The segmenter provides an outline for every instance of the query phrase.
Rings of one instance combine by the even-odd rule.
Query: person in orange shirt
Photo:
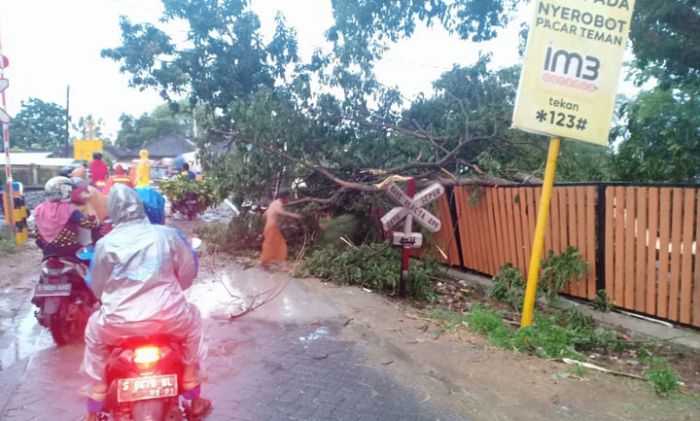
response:
[[[121,165],[117,164],[114,168],[115,174],[108,179],[104,189],[104,194],[108,195],[111,188],[114,184],[123,184],[131,188],[135,188],[132,180]]]
[[[299,220],[301,215],[285,211],[284,206],[288,201],[290,194],[289,190],[283,189],[278,192],[276,200],[273,201],[263,215],[266,220],[263,235],[262,253],[260,259],[260,265],[264,270],[269,270],[270,263],[275,262],[279,263],[281,271],[287,271],[287,256],[288,250],[287,245],[280,228],[279,217],[287,217]]]

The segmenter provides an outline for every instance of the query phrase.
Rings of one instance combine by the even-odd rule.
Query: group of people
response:
[[[85,333],[86,346],[82,369],[90,379],[90,384],[82,390],[87,400],[87,421],[94,421],[104,405],[108,386],[105,382],[105,370],[111,346],[115,346],[122,337],[156,334],[170,335],[182,341],[184,348],[183,396],[192,401],[192,415],[199,416],[206,414],[212,405],[200,395],[199,361],[205,351],[201,315],[196,307],[187,302],[184,292],[192,283],[198,271],[197,257],[186,238],[178,231],[164,226],[165,212],[164,198],[152,187],[133,187],[127,181],[107,183],[109,192],[106,198],[94,185],[90,185],[84,177],[84,170],[77,169],[68,177],[60,176],[50,179],[45,186],[46,199],[35,210],[37,244],[46,256],[59,256],[75,261],[77,252],[88,243],[96,245],[89,266],[86,282],[102,305],[90,318]],[[99,163],[102,159],[96,159],[90,164],[94,183],[107,175]],[[118,169],[115,177],[121,175]]]
[[[110,350],[121,338],[159,333],[179,338],[184,345],[184,398],[192,400],[192,412],[196,417],[205,415],[211,408],[211,402],[201,397],[199,362],[205,351],[201,314],[197,308],[186,300],[184,292],[192,283],[198,269],[197,257],[186,238],[177,230],[164,226],[164,199],[155,189],[148,187],[135,187],[121,167],[115,167],[115,174],[111,177],[100,155],[96,155],[90,166],[93,184],[88,184],[83,171],[77,170],[69,177],[53,177],[45,186],[46,200],[36,208],[37,243],[46,256],[57,255],[72,258],[79,249],[88,243],[95,244],[86,281],[102,306],[90,317],[85,334],[86,345],[82,368],[91,381],[82,391],[87,400],[88,421],[96,420],[104,405],[108,388],[104,378]],[[288,190],[281,190],[264,215],[266,220],[261,265],[267,269],[272,262],[278,262],[286,270],[287,247],[280,228],[280,217],[300,219],[300,215],[283,210],[291,194]],[[105,181],[106,198],[95,186],[101,181]]]

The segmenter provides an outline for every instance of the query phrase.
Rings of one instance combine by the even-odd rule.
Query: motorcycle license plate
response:
[[[37,284],[35,291],[35,297],[45,297],[70,296],[72,287],[72,284],[68,283],[61,283],[59,284]]]
[[[177,379],[177,375],[159,375],[157,376],[146,376],[142,377],[117,380],[117,399],[119,403],[171,397],[176,397],[178,394]]]

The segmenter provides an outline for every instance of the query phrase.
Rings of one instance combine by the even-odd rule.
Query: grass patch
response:
[[[669,396],[676,393],[678,390],[678,383],[679,379],[678,375],[674,372],[669,363],[664,357],[650,356],[647,360],[648,367],[645,371],[645,376],[652,386],[656,393],[662,396]]]
[[[441,321],[444,330],[451,330],[467,324],[470,329],[487,337],[490,343],[498,347],[530,354],[543,358],[569,358],[581,361],[585,360],[585,352],[592,350],[600,352],[619,352],[633,349],[638,351],[642,362],[648,365],[645,376],[654,390],[661,396],[669,396],[677,391],[679,378],[665,358],[654,356],[644,343],[624,341],[619,338],[617,332],[596,327],[594,320],[575,308],[566,312],[554,312],[547,314],[537,311],[534,315],[534,323],[530,326],[518,329],[513,328],[504,321],[505,312],[480,303],[474,303],[468,313],[459,313],[443,309],[437,309],[432,312],[432,317]],[[583,377],[586,373],[585,367],[572,366],[564,377]]]
[[[429,316],[440,323],[442,332],[451,331],[460,326],[467,324],[468,314],[449,310],[440,307],[433,310]]]

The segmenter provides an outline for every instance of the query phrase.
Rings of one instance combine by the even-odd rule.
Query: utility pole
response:
[[[66,96],[66,124],[64,144],[64,153],[65,157],[70,157],[69,150],[69,130],[70,120],[69,105],[70,91],[70,87],[71,86],[67,85]]]

